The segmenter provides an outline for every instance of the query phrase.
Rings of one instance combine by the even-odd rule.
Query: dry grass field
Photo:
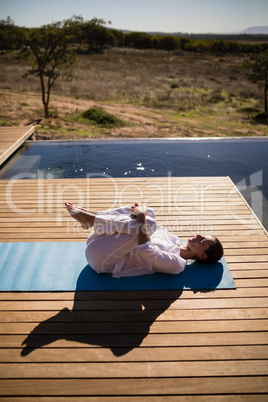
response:
[[[37,130],[37,138],[74,138],[157,137],[229,136],[262,136],[268,134],[267,125],[254,123],[253,116],[263,110],[262,88],[249,82],[241,66],[246,56],[214,56],[162,51],[112,48],[98,54],[79,54],[74,68],[74,79],[68,83],[59,79],[52,90],[50,106],[51,118],[45,119],[43,115],[39,79],[34,77],[26,79],[22,77],[29,67],[29,62],[18,60],[16,52],[1,55],[0,88],[0,125],[24,125],[35,119],[43,119]],[[123,127],[100,127],[80,118],[79,114],[93,106],[99,106],[123,120]]]

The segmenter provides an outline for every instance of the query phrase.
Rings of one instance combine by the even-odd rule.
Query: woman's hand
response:
[[[141,203],[136,203],[130,207],[130,216],[135,219],[136,219],[137,229],[137,241],[139,245],[143,244],[151,240],[150,239],[150,238],[147,226],[146,217],[147,208]]]
[[[146,215],[147,210],[145,206],[141,203],[137,203],[137,201],[135,204],[131,206],[130,210],[130,214],[132,218],[136,218],[138,214],[139,215]]]

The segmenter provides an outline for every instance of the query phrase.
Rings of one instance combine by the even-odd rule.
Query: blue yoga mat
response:
[[[236,287],[224,256],[217,264],[205,265],[194,262],[187,264],[185,271],[178,275],[157,274],[136,277],[114,278],[109,274],[97,274],[87,263],[85,257],[85,244],[80,242],[19,242],[15,243],[0,243],[0,291],[79,291],[102,290],[149,290],[182,289],[204,290],[209,289],[235,289]]]

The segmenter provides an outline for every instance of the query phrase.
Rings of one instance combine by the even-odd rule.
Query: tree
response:
[[[106,45],[110,46],[114,46],[115,42],[115,37],[113,33],[109,29],[104,26],[107,23],[102,19],[93,18],[92,20],[84,22],[81,27],[80,41],[88,45],[90,50],[102,49]],[[110,20],[107,24],[111,24]]]
[[[170,35],[161,35],[159,38],[158,44],[159,48],[164,50],[171,51],[178,50],[176,49],[180,48],[180,42],[178,38],[174,36]]]
[[[56,80],[60,77],[67,80],[72,79],[72,72],[70,68],[73,64],[75,60],[75,55],[72,44],[74,43],[76,34],[83,18],[75,16],[62,22],[57,22],[43,26],[39,28],[29,29],[25,32],[25,43],[26,45],[23,51],[23,55],[28,58],[32,55],[33,66],[25,75],[25,77],[32,75],[39,77],[41,86],[42,98],[44,109],[45,117],[49,118],[49,106],[51,90]]]
[[[184,50],[187,45],[191,40],[189,38],[185,37],[179,37],[179,44],[181,49]]]
[[[20,36],[21,38],[20,31],[21,29],[15,25],[13,20],[9,17],[8,16],[6,20],[0,20],[0,49],[3,53],[5,51],[14,49],[19,47],[20,41]]]
[[[126,46],[125,45],[124,41],[125,35],[124,33],[115,29],[112,29],[111,32],[113,35],[115,39],[115,46],[122,47]]]
[[[211,52],[214,54],[222,55],[226,54],[229,50],[229,43],[227,41],[219,40],[214,40],[216,41],[212,41],[211,46]]]
[[[132,32],[125,34],[125,39],[124,43],[126,47],[129,47],[137,49],[148,49],[152,48],[152,37],[151,35],[144,32]]]
[[[268,78],[268,49],[264,52],[258,53],[251,56],[250,60],[248,60],[243,64],[244,68],[245,68],[251,71],[248,75],[249,80],[253,82],[253,83],[257,83],[259,82],[263,84],[264,92],[264,112],[267,116],[268,111],[267,108],[267,100]]]

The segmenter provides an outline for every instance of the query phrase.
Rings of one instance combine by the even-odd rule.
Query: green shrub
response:
[[[93,122],[100,126],[105,127],[115,127],[122,126],[123,124],[122,120],[121,120],[115,116],[105,111],[103,108],[99,107],[93,107],[83,112],[81,115],[83,118]]]
[[[254,121],[258,124],[263,124],[267,125],[268,123],[268,114],[264,113],[260,113],[255,116],[254,117]]]

